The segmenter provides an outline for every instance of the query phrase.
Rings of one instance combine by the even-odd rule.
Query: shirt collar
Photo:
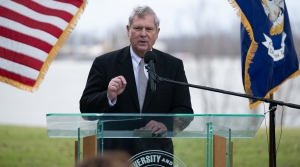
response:
[[[130,46],[130,51],[133,64],[133,67],[136,68],[138,67],[139,63],[140,62],[142,58],[135,54],[133,50],[131,44]]]

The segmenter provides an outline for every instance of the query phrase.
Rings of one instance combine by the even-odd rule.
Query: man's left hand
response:
[[[152,120],[144,127],[140,128],[140,130],[152,130],[152,133],[157,134],[161,134],[166,132],[167,130],[167,128],[163,123]]]

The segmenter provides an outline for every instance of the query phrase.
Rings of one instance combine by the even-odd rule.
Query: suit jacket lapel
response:
[[[149,79],[148,82],[146,93],[146,97],[145,98],[143,107],[142,112],[148,111],[147,110],[148,106],[150,105],[151,101],[155,94],[155,92],[152,92],[151,89]],[[154,50],[152,50],[156,53],[157,57],[157,62],[155,64],[155,70],[157,74],[157,75],[164,74],[164,70],[163,65],[164,67],[164,62],[162,58],[159,54],[159,53]],[[152,112],[154,111],[149,111]]]
[[[130,53],[130,47],[127,47],[124,51],[124,52],[120,54],[118,60],[119,64],[118,69],[119,73],[126,79],[127,83],[127,85],[125,91],[128,91],[131,96],[132,100],[134,103],[138,112],[140,109],[138,101],[137,90],[136,85],[133,68],[132,61]]]

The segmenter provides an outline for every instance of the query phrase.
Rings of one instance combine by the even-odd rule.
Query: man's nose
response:
[[[146,30],[144,27],[141,32],[140,36],[144,36],[143,37],[147,35]]]

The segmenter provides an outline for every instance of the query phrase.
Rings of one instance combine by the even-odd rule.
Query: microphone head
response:
[[[152,51],[147,51],[144,56],[144,60],[146,64],[147,63],[148,64],[150,60],[154,60],[153,61],[155,64],[157,60],[157,55]]]

